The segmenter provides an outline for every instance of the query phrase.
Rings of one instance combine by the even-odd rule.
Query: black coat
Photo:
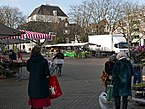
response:
[[[28,93],[30,98],[46,98],[50,95],[49,94],[48,79],[45,77],[50,75],[50,73],[48,63],[46,59],[41,55],[34,55],[32,56],[31,56],[29,60],[27,62],[27,66],[26,66],[28,71],[30,72],[29,78]]]
[[[64,54],[59,52],[60,53],[57,53],[53,59],[64,59]]]
[[[18,59],[17,58],[16,53],[12,51],[10,51],[9,58],[9,59],[14,60]]]
[[[112,75],[113,68],[115,63],[110,61],[107,61],[105,64],[105,70],[108,75]]]

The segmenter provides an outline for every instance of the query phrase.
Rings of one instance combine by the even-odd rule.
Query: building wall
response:
[[[48,22],[58,22],[58,21],[67,19],[67,17],[59,16],[55,16],[41,15],[34,15],[30,17],[27,19],[27,22],[33,21],[37,21]]]

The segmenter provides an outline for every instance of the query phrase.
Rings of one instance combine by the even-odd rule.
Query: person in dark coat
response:
[[[43,107],[47,107],[51,105],[51,104],[49,96],[48,78],[50,75],[49,67],[48,65],[48,61],[42,56],[40,52],[41,50],[42,49],[38,46],[35,46],[32,50],[31,57],[27,61],[26,67],[29,72],[30,72],[29,79],[28,89],[29,101],[29,105],[31,105],[31,109],[43,109]]]
[[[141,75],[143,67],[142,64],[141,65],[138,59],[139,56],[138,56],[136,52],[133,56],[133,62],[134,72],[135,72],[133,80],[133,84],[136,84],[141,83],[142,77],[142,75]]]
[[[105,62],[105,70],[107,74],[107,78],[105,82],[105,83],[106,88],[108,84],[109,85],[111,81],[112,77],[112,73],[115,62],[117,61],[116,56],[117,55],[111,55],[109,58],[109,60]]]
[[[64,54],[60,52],[62,51],[60,49],[56,52],[58,53],[54,56],[53,60],[54,62],[54,59],[57,59],[56,64],[58,68],[58,76],[62,76],[62,66],[64,62]]]
[[[16,60],[17,58],[16,53],[11,49],[9,52],[9,57],[10,61]]]
[[[131,79],[134,73],[133,67],[129,60],[127,60],[127,55],[123,52],[121,52],[117,54],[117,59],[118,59],[114,66],[112,74],[113,88],[113,94],[115,101],[115,105],[116,109],[120,109],[120,100],[122,96],[123,103],[122,107],[124,107],[121,109],[127,109],[128,103],[128,96],[131,96],[132,94],[131,87],[131,83],[132,79]]]

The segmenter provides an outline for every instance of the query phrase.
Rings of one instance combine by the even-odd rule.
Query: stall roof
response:
[[[10,39],[8,40],[12,39],[16,39],[17,41],[17,39],[26,40],[35,40],[46,39],[50,41],[52,41],[52,36],[51,35],[42,33],[29,31],[25,30],[18,30],[22,33],[24,34],[22,34],[18,36],[18,35],[12,36],[1,38],[1,39],[6,40]]]
[[[19,36],[23,33],[17,30],[12,28],[0,23],[0,39],[3,38],[9,37],[12,36]]]
[[[26,40],[18,39],[8,39],[6,40],[0,40],[0,44],[13,44],[26,43],[30,42],[30,40]]]
[[[66,43],[53,45],[45,45],[45,47],[57,47],[70,46],[78,46],[91,45],[98,45],[96,44],[86,42],[84,43]]]

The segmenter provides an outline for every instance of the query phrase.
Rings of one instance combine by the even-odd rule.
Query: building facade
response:
[[[38,7],[34,9],[34,10],[27,19],[27,22],[35,21],[48,22],[58,22],[62,20],[68,19],[68,16],[57,6],[46,5],[42,5]]]

